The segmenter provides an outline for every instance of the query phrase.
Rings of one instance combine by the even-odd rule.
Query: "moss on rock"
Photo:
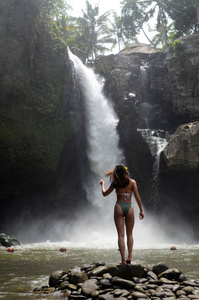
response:
[[[65,147],[72,134],[72,122],[67,113],[67,101],[70,97],[70,90],[67,90],[66,86],[70,86],[71,77],[70,66],[67,54],[67,46],[59,35],[59,32],[54,22],[50,21],[42,12],[38,3],[31,0],[27,1],[23,0],[12,0],[8,1],[0,1],[0,31],[1,37],[0,55],[1,65],[0,76],[1,88],[0,111],[0,162],[2,167],[0,173],[1,193],[5,199],[11,192],[17,193],[26,188],[48,183],[54,175],[60,162]]]

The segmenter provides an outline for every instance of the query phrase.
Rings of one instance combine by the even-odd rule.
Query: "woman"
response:
[[[104,181],[102,178],[100,181],[103,196],[108,196],[115,188],[117,199],[115,206],[114,213],[114,219],[117,230],[118,236],[118,243],[119,249],[121,256],[121,263],[124,264],[126,263],[130,265],[132,257],[133,241],[133,237],[132,233],[134,225],[134,209],[131,202],[132,191],[133,192],[138,205],[140,210],[139,217],[143,220],[144,216],[141,199],[139,195],[137,186],[136,181],[130,178],[127,169],[124,165],[118,165],[112,170],[108,171],[105,175],[106,177],[110,176],[112,182],[107,190],[105,190]],[[125,236],[124,229],[124,223],[126,227],[127,243],[128,253],[128,257],[125,261],[125,249],[124,234]]]

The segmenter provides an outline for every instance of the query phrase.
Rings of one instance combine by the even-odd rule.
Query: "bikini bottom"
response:
[[[116,204],[119,204],[122,210],[124,217],[126,216],[129,210],[132,205],[132,203],[126,202],[128,203],[122,202],[116,202]]]

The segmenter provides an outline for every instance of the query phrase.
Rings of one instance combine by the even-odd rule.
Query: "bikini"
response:
[[[132,205],[131,202],[123,202],[117,201],[116,204],[120,205],[121,208],[123,213],[124,217],[126,216],[129,210]],[[117,193],[117,195],[124,195],[124,201],[132,200],[131,199],[131,193]]]

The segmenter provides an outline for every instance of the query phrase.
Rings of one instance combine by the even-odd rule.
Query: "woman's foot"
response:
[[[126,261],[122,262],[121,260],[120,264],[126,264]]]
[[[131,259],[126,259],[126,264],[131,264]]]

